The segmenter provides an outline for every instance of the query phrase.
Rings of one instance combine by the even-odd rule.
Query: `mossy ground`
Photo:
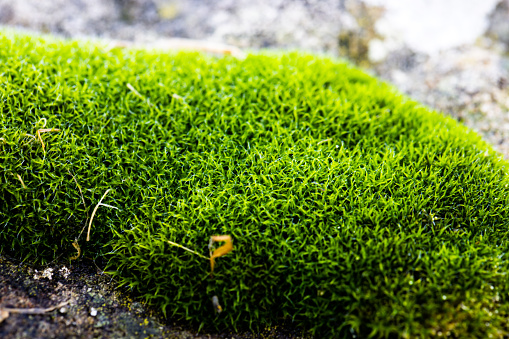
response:
[[[296,53],[281,55],[250,55],[244,60],[191,53],[170,54],[95,47],[83,44],[4,34],[0,36],[0,251],[19,258],[41,262],[74,256],[73,241],[77,238],[84,255],[109,259],[109,271],[123,285],[131,287],[167,315],[207,329],[262,329],[286,320],[316,336],[419,336],[450,335],[458,337],[502,336],[507,333],[507,232],[509,219],[507,165],[479,136],[460,124],[403,97],[387,85],[346,64],[327,58]],[[168,243],[172,241],[207,256],[209,236],[228,233],[234,239],[234,251],[217,260],[213,277],[207,260]],[[92,212],[106,191],[110,189],[93,219],[90,243],[81,232],[89,223]],[[211,297],[217,296],[224,310],[219,315],[213,311]]]

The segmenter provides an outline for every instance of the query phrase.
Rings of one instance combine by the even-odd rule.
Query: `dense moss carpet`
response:
[[[507,165],[478,135],[453,120],[410,101],[389,86],[348,65],[328,58],[295,53],[283,55],[250,55],[244,60],[211,57],[195,53],[170,54],[102,48],[82,43],[0,33],[0,253],[32,261],[66,260],[77,255],[73,243],[77,237],[82,257],[107,257],[111,274],[172,317],[206,329],[258,329],[284,322],[320,337],[367,336],[423,336],[485,337],[506,335],[508,314],[507,237],[509,219]],[[217,259],[213,276],[208,259],[211,235],[231,235],[235,250]],[[222,306],[222,313],[214,312],[212,297]],[[89,243],[84,240],[94,211]]]

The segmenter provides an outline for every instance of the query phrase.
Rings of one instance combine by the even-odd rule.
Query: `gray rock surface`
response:
[[[491,14],[489,20],[489,26],[487,31],[487,35],[498,41],[502,42],[507,51],[509,51],[509,0],[501,0],[497,5],[495,9]]]
[[[408,95],[437,110],[450,114],[480,133],[509,160],[508,117],[508,82],[509,20],[509,0],[473,0],[465,4],[459,0],[446,0],[429,5],[425,0],[417,0],[413,2],[393,0],[217,0],[16,0],[0,0],[0,24],[31,29],[71,37],[95,37],[126,40],[142,43],[152,42],[162,38],[175,37],[198,39],[229,44],[249,50],[264,48],[295,49],[342,56],[367,69],[393,84]]]

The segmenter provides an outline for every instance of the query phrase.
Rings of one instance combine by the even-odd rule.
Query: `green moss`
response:
[[[102,202],[120,209],[99,206],[92,224],[90,243],[82,235],[79,241],[84,256],[109,258],[109,269],[121,284],[132,288],[170,316],[206,328],[260,329],[285,321],[319,336],[421,336],[444,335],[481,337],[506,334],[508,313],[507,238],[509,215],[507,165],[478,135],[458,123],[410,101],[385,84],[348,65],[326,58],[300,54],[276,55],[252,55],[243,60],[210,57],[195,53],[170,54],[92,47],[79,43],[0,34],[0,252],[39,263],[76,254],[71,242],[78,237],[105,191],[112,189]],[[208,257],[208,239],[215,234],[230,234],[234,240],[234,251],[216,260],[215,275],[211,277],[207,260],[166,242],[173,241]],[[33,137],[42,126],[61,130],[41,134],[45,147]],[[214,312],[211,299],[216,294],[224,310],[219,316]]]

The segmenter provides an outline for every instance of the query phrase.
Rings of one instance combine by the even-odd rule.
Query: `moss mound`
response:
[[[41,262],[74,256],[73,241],[77,238],[84,256],[108,257],[110,270],[122,284],[131,287],[170,316],[207,328],[250,328],[254,330],[287,321],[318,336],[424,336],[443,335],[480,337],[506,334],[508,313],[507,240],[509,217],[507,165],[478,135],[452,120],[418,105],[379,81],[344,63],[308,55],[252,55],[243,60],[210,57],[194,53],[167,54],[92,47],[79,43],[3,34],[0,38],[0,251],[13,256]],[[210,236],[223,233],[232,236],[235,250],[217,260],[213,277],[207,260]],[[92,212],[109,189],[93,218],[90,243],[81,231],[90,224]],[[210,300],[216,296],[224,311],[217,315]],[[169,244],[170,240],[199,254]]]

